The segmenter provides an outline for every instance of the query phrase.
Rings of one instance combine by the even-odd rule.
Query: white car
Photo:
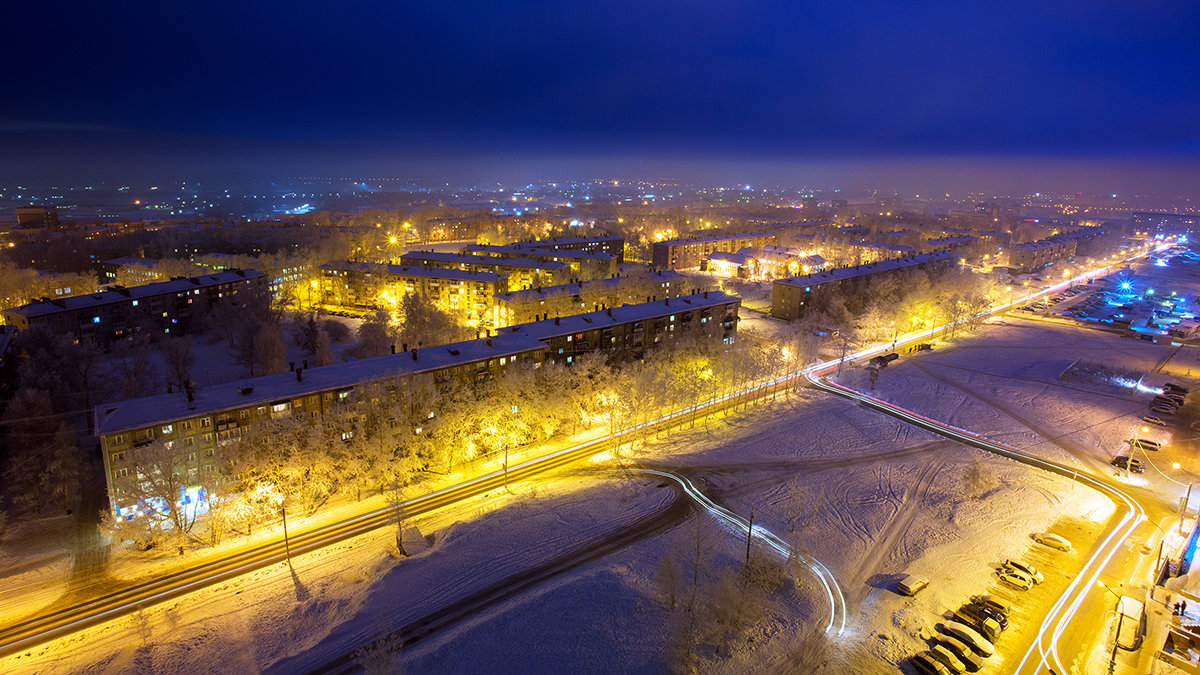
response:
[[[998,572],[999,579],[1004,582],[1012,586],[1021,590],[1029,590],[1034,584],[1033,579],[1022,572],[1009,569]]]
[[[972,628],[956,621],[948,621],[943,624],[943,631],[960,640],[972,648],[971,649],[982,656],[989,657],[995,654],[995,646]]]
[[[1032,536],[1036,542],[1059,550],[1068,552],[1072,550],[1072,545],[1070,541],[1058,535],[1047,533],[1036,533]]]
[[[1018,560],[1007,559],[1004,563],[1004,567],[1023,573],[1032,579],[1034,583],[1041,584],[1044,580],[1044,575],[1033,566]]]

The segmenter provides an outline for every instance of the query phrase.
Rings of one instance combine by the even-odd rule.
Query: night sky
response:
[[[608,0],[588,3],[545,2],[25,3],[9,14],[0,48],[7,66],[0,122],[0,171],[6,179],[141,172],[246,171],[313,173],[411,171],[450,164],[519,162],[551,157],[556,171],[586,157],[594,167],[686,166],[690,161],[815,166],[828,163],[910,163],[927,157],[942,162],[982,157],[1054,159],[1081,166],[1107,162],[1189,167],[1200,157],[1200,2],[1126,2],[657,2]]]

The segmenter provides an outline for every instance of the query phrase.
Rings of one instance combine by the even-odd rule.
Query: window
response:
[[[205,450],[205,455],[206,457],[210,457],[214,456],[214,450],[211,448],[209,448]]]
[[[127,477],[129,474],[129,468],[120,468],[115,471],[114,474],[116,477],[121,478]]]
[[[211,442],[213,438],[213,434],[210,432],[202,434],[202,440],[206,442]]]
[[[188,462],[195,462],[197,459],[197,455],[195,452],[192,452],[188,453],[187,458],[186,458]]]
[[[243,409],[239,411],[239,415],[240,419],[248,419],[250,414],[250,413],[249,409]]]
[[[133,300],[132,302],[132,306],[138,306],[139,302],[138,300]]]
[[[271,408],[273,413],[279,413],[284,412],[288,409],[288,405],[287,401],[282,403],[275,404],[271,406]]]
[[[186,437],[184,442],[185,446],[190,447],[194,446],[195,442],[195,438],[190,436]]]
[[[96,324],[100,323],[100,318],[99,316],[95,316],[95,318],[94,316],[91,323]]]
[[[209,416],[204,418],[201,418],[200,422],[200,426],[203,428],[210,427],[212,424],[212,420]]]
[[[188,421],[183,421],[181,424],[182,429],[186,431],[192,429],[193,425],[193,424],[190,420]]]
[[[171,434],[174,432],[174,428],[173,424],[170,424],[161,426],[161,433],[166,435],[167,434]]]
[[[117,434],[112,436],[111,442],[114,444],[123,444],[126,440],[125,434]]]
[[[167,441],[162,445],[168,450],[170,450],[174,448],[174,441]]]
[[[125,461],[125,452],[119,452],[112,455],[112,459],[114,462],[119,461]]]

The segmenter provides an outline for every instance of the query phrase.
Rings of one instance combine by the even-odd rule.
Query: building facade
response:
[[[903,270],[919,269],[930,270],[951,266],[953,259],[952,253],[938,252],[865,264],[853,267],[830,269],[817,273],[776,280],[772,286],[772,301],[771,316],[786,320],[792,320],[804,317],[809,312],[814,300],[823,295],[849,293],[856,287],[882,275],[894,274]]]
[[[696,291],[690,290],[687,278],[677,272],[660,270],[655,272],[535,288],[498,294],[495,299],[499,327],[537,320],[544,317],[561,316],[596,309],[598,304],[615,307],[625,304],[635,304],[677,297]]]
[[[424,374],[436,382],[484,382],[521,363],[541,364],[545,362],[569,364],[587,352],[607,353],[612,359],[639,358],[647,349],[692,334],[731,344],[735,341],[740,299],[718,291],[504,327],[491,337],[417,349],[404,349],[398,353],[265,376],[204,388],[104,404],[94,408],[94,426],[101,445],[110,503],[115,515],[129,515],[131,507],[116,490],[117,482],[133,471],[125,453],[156,442],[179,448],[190,470],[198,471],[216,465],[222,446],[237,442],[256,422],[291,415],[317,417],[350,397],[360,388],[391,381],[402,387],[405,379]]]
[[[779,234],[775,232],[753,232],[751,233],[720,233],[661,241],[652,244],[652,266],[657,269],[677,270],[682,269],[696,269],[713,253],[719,251],[730,253],[735,253],[744,248],[757,249],[769,244],[778,244]]]
[[[567,266],[572,279],[578,281],[589,281],[613,276],[617,271],[617,260],[606,252],[596,252],[566,249],[561,250],[533,247],[523,243],[501,246],[475,244],[464,247],[463,254],[509,258],[524,258],[542,261],[558,262]]]
[[[171,280],[126,288],[119,287],[97,293],[39,301],[4,311],[5,322],[21,330],[44,328],[56,334],[70,335],[79,340],[90,340],[102,346],[141,332],[173,335],[186,333],[193,329],[193,323],[219,301],[235,297],[240,293],[266,284],[266,274],[253,270],[232,270],[216,274]]]
[[[356,311],[372,310],[382,307],[396,309],[402,296],[416,294],[469,325],[490,328],[498,325],[494,299],[499,291],[507,287],[507,278],[493,272],[342,261],[334,261],[322,265],[319,283],[321,304]]]
[[[413,267],[426,267],[472,271],[489,272],[506,277],[508,282],[507,291],[524,289],[569,282],[570,268],[563,263],[547,260],[535,260],[528,258],[508,258],[485,255],[474,255],[447,253],[431,251],[412,251],[402,255],[400,259],[402,265]]]

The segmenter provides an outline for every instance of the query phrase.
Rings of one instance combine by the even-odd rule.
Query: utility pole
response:
[[[286,506],[281,504],[281,510],[283,521],[283,525],[285,537],[285,550],[288,562],[290,563],[290,546],[288,541],[288,537],[286,519]]]

